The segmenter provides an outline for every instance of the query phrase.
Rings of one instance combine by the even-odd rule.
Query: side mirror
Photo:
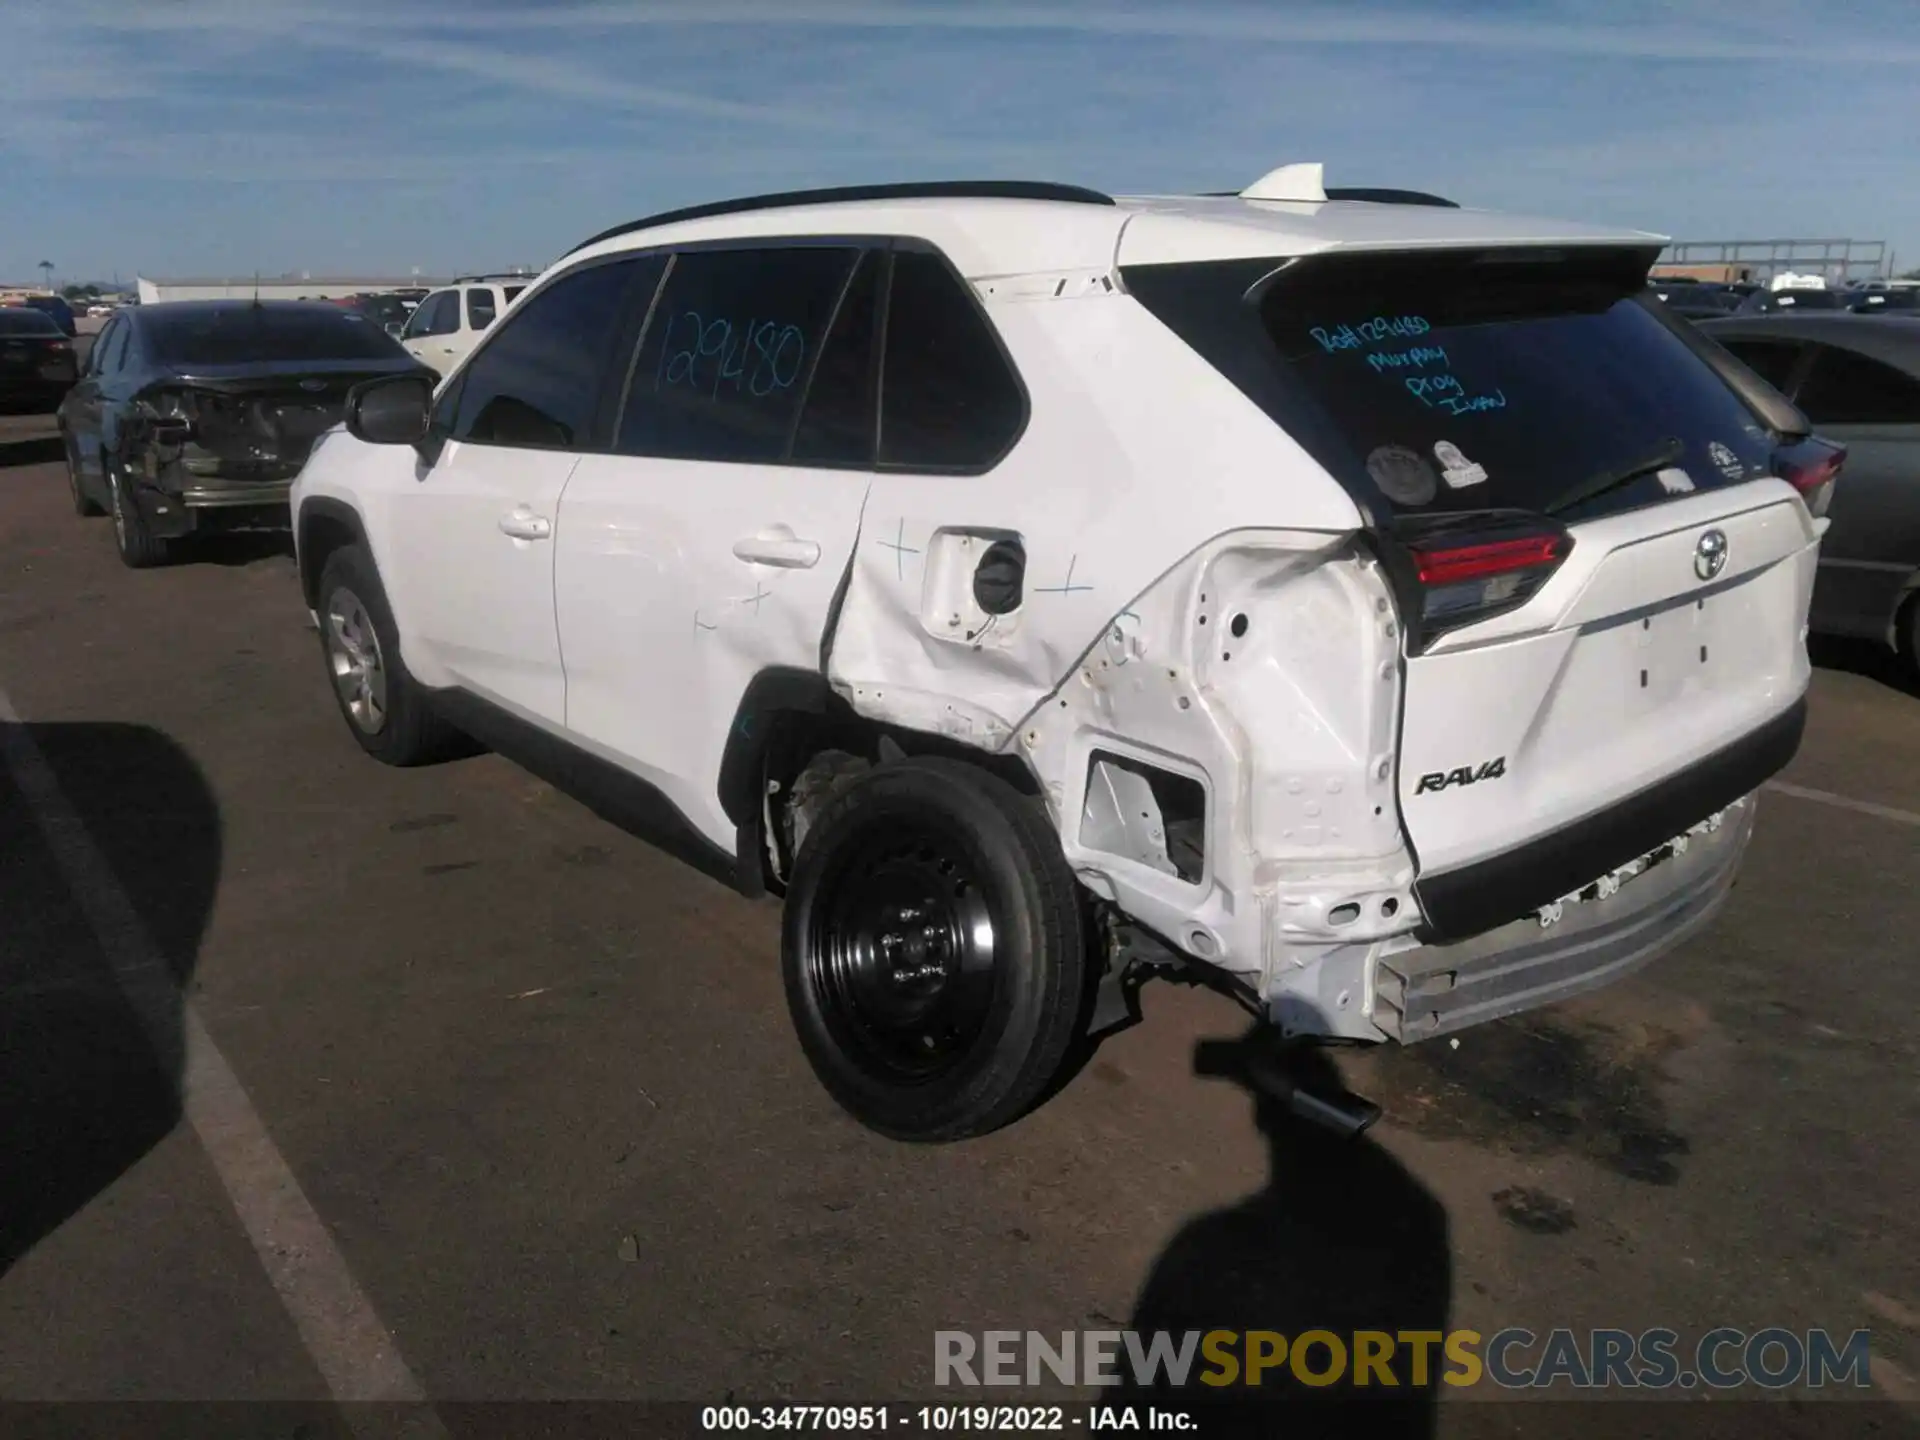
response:
[[[425,438],[430,426],[433,402],[433,383],[421,374],[403,374],[364,382],[353,387],[347,396],[345,422],[349,433],[368,444],[413,445]]]
[[[397,339],[401,337],[405,328],[403,322],[397,321],[388,321],[384,327],[387,334]]]

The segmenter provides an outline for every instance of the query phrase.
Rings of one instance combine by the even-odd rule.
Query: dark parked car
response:
[[[318,437],[342,420],[348,390],[363,379],[420,371],[420,367],[380,325],[354,310],[321,302],[227,300],[150,305],[114,315],[96,339],[82,373],[58,411],[75,508],[81,515],[112,513],[120,556],[135,568],[164,563],[172,542],[199,533],[288,525],[288,491]]]
[[[73,343],[52,318],[37,308],[0,307],[0,410],[52,411],[76,382],[76,358]]]
[[[1855,314],[1920,314],[1920,289],[1902,287],[1895,289],[1858,291],[1852,294],[1850,308]]]
[[[1860,316],[1843,312],[1736,318],[1702,323],[1701,331],[1731,351],[1795,402],[1821,434],[1847,446],[1846,468],[1832,495],[1812,606],[1811,625],[1816,632],[1872,638],[1895,645],[1912,665],[1920,666],[1920,318]]]
[[[1756,290],[1745,297],[1736,314],[1769,314],[1791,312],[1845,310],[1848,303],[1845,292],[1831,289]]]
[[[404,327],[413,309],[400,294],[392,292],[358,294],[344,303],[379,324],[390,334],[397,336]]]
[[[1673,313],[1691,321],[1733,314],[1740,306],[1744,298],[1738,291],[1715,283],[1697,282],[1678,284],[1657,281],[1651,288]]]
[[[77,322],[74,312],[68,302],[61,297],[50,295],[33,295],[18,301],[18,305],[35,310],[50,317],[65,336],[72,338],[77,337]]]

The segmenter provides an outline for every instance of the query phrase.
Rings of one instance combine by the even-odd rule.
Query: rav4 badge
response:
[[[1428,773],[1421,776],[1416,787],[1416,795],[1439,791],[1504,777],[1505,771],[1505,757],[1501,756],[1474,767],[1459,767],[1449,771]]]

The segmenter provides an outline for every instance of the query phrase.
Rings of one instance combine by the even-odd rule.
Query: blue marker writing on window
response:
[[[1393,339],[1415,338],[1429,332],[1432,326],[1424,317],[1413,315],[1379,316],[1354,324],[1343,324],[1335,328],[1311,327],[1309,334],[1329,353],[1359,349]]]
[[[1431,365],[1446,365],[1450,363],[1445,347],[1429,346],[1417,346],[1403,351],[1375,351],[1364,357],[1375,373],[1410,368],[1421,368]]]
[[[681,386],[705,392],[718,401],[725,394],[744,394],[759,398],[793,388],[801,374],[806,352],[804,336],[797,326],[776,321],[751,319],[741,328],[725,318],[708,319],[691,310],[669,318],[663,330],[661,352],[656,377],[656,389]]]

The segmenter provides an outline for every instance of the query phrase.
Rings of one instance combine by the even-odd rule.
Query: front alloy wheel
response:
[[[365,604],[350,590],[341,587],[329,596],[325,614],[325,643],[332,676],[343,708],[356,728],[368,736],[377,735],[387,720],[387,679],[379,639]]]

